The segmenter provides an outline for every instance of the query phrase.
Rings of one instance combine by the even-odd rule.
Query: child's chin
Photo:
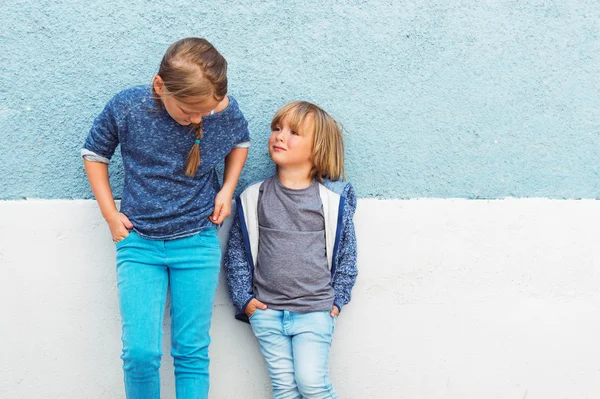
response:
[[[275,151],[270,151],[270,156],[271,158],[274,162],[279,164],[280,163],[283,161],[282,157],[280,156],[281,154]]]
[[[277,153],[270,152],[270,154],[269,154],[272,161],[278,165],[282,163],[280,159],[279,158]]]

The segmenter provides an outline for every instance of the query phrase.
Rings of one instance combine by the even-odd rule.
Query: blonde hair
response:
[[[182,39],[172,44],[167,50],[161,61],[158,73],[164,84],[165,94],[181,100],[196,101],[211,97],[218,101],[222,100],[227,92],[227,63],[223,56],[205,39],[192,37]],[[192,125],[195,130],[196,140],[188,155],[185,174],[190,177],[196,174],[200,161],[200,146],[198,142],[203,137],[202,120],[198,124]],[[158,107],[162,110],[163,105],[158,94],[152,84],[153,97],[157,103]]]
[[[313,133],[313,142],[311,159],[313,166],[311,170],[311,177],[316,178],[321,182],[326,178],[335,181],[340,179],[345,180],[344,165],[344,147],[342,133],[342,127],[340,123],[334,119],[320,107],[314,104],[304,101],[294,101],[283,106],[276,114],[271,123],[271,129],[273,130],[285,120],[292,130],[302,131],[308,118],[312,119],[314,132]]]

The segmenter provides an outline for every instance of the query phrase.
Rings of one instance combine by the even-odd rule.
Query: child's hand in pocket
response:
[[[265,310],[267,309],[267,305],[266,305],[255,298],[253,298],[248,304],[245,309],[245,314],[249,317],[250,317],[255,313],[257,309]]]
[[[337,306],[333,305],[331,310],[330,315],[332,318],[337,317],[339,314],[339,310]]]
[[[133,224],[129,220],[125,214],[119,212],[116,212],[106,219],[108,225],[111,233],[112,238],[115,243],[120,241],[124,239],[128,236],[129,230],[133,228]]]

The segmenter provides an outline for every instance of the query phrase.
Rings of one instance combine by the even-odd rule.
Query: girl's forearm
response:
[[[248,148],[235,148],[225,157],[225,165],[224,172],[223,185],[222,190],[226,190],[232,195],[233,195],[248,153]]]
[[[108,165],[100,162],[94,162],[84,159],[84,164],[90,185],[98,203],[103,217],[106,219],[118,212],[113,197],[108,175]]]

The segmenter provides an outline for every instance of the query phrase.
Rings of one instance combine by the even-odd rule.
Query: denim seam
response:
[[[160,360],[162,363],[162,338],[163,340],[162,328],[164,321],[164,307],[160,313],[159,321],[158,326],[158,352],[160,355]],[[168,291],[168,270],[167,272],[167,280],[166,285],[163,281],[163,285],[161,295],[161,303],[164,303],[166,307],[166,298]],[[169,267],[165,265],[168,268]],[[166,256],[165,259],[166,261]]]
[[[333,331],[330,336],[329,349],[325,355],[325,374],[323,378],[323,385],[328,387],[327,388],[327,392],[329,396],[330,399],[337,399],[333,394],[333,385],[329,377],[329,353],[331,349],[331,347],[333,336]],[[332,330],[333,328],[333,322],[332,324]],[[328,386],[326,385],[329,384]]]

